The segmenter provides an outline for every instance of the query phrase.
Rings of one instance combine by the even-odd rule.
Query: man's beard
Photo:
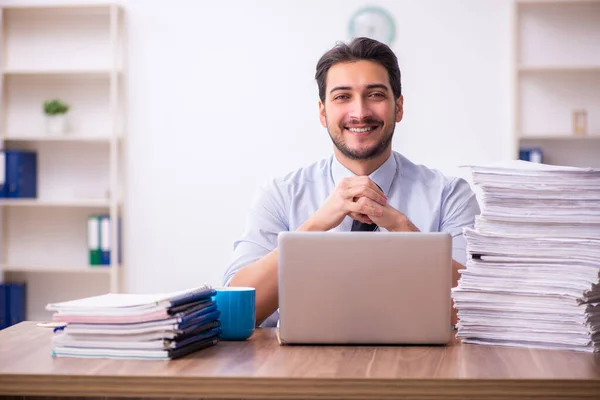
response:
[[[332,134],[327,123],[327,127],[331,140],[340,152],[345,156],[353,160],[369,160],[375,158],[385,152],[390,145],[392,141],[395,129],[395,125],[393,122],[389,127],[389,132],[385,132],[377,144],[373,147],[364,151],[351,149],[347,145],[344,139],[343,127],[337,139]],[[372,120],[364,121],[363,119],[362,124],[368,124],[372,122]]]

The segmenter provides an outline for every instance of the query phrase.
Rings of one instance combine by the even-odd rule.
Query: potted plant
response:
[[[52,99],[44,102],[43,110],[46,115],[47,123],[47,129],[50,134],[63,134],[66,130],[66,114],[71,107],[59,99]]]

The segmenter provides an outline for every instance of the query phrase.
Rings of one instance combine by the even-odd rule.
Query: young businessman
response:
[[[462,228],[474,225],[474,217],[480,212],[476,197],[465,180],[458,178],[447,178],[437,171],[413,163],[391,148],[395,125],[403,118],[403,100],[399,66],[395,55],[388,46],[369,38],[358,38],[347,44],[339,44],[324,54],[317,64],[315,76],[319,91],[319,112],[321,124],[327,129],[334,145],[332,156],[300,169],[265,184],[252,205],[245,230],[241,238],[234,243],[233,259],[224,276],[224,285],[256,287],[256,321],[264,326],[275,326],[278,318],[277,234],[283,231],[339,231],[361,230],[449,232],[453,238],[453,286],[457,284],[459,270],[466,262],[466,251]],[[456,323],[456,311],[452,311],[452,323]]]

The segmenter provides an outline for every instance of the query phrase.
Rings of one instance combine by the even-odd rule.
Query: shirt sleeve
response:
[[[266,183],[260,187],[257,194],[251,203],[242,235],[233,244],[233,253],[231,261],[224,274],[223,285],[228,286],[234,275],[241,269],[266,255],[277,247],[277,240],[279,232],[289,230],[286,216],[284,203],[278,186],[274,180]]]
[[[480,213],[480,208],[475,194],[466,180],[462,178],[454,178],[447,187],[445,193],[443,201],[442,210],[441,231],[449,233],[452,237],[452,255],[454,260],[465,266],[467,258],[466,241],[463,232],[463,228],[468,227],[473,227],[475,222],[475,216]]]

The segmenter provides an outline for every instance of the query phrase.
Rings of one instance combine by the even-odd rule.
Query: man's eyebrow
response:
[[[387,86],[383,84],[370,84],[365,87],[369,90],[374,89],[381,89],[387,92],[389,90]],[[339,86],[335,87],[330,90],[330,94],[334,92],[334,91],[343,90],[349,90],[353,89],[349,86]]]
[[[351,90],[351,87],[349,86],[339,86],[335,87],[330,90],[330,94],[334,92],[334,91],[341,90]]]
[[[381,89],[387,92],[389,90],[387,86],[383,84],[369,84],[371,85],[367,85],[367,89]]]

